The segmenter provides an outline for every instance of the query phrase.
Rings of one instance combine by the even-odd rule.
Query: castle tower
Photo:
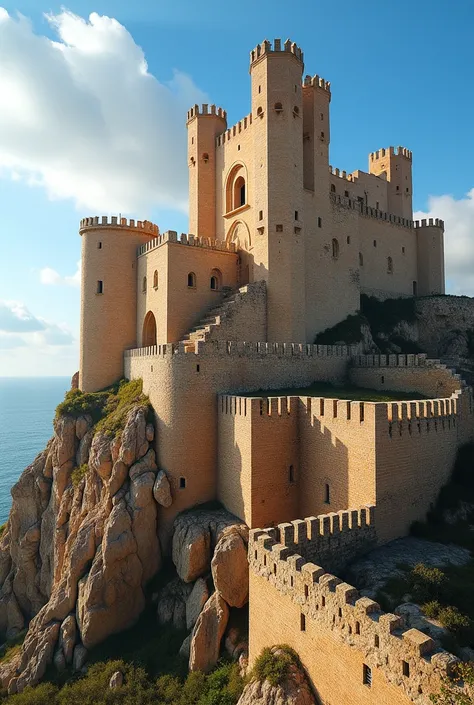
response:
[[[373,174],[385,179],[389,182],[388,197],[388,212],[402,217],[411,220],[413,216],[412,199],[412,152],[404,147],[398,147],[396,151],[394,147],[390,147],[387,149],[381,149],[369,155],[369,173]]]
[[[227,129],[226,112],[214,105],[203,104],[201,108],[196,105],[188,111],[187,118],[188,145],[189,187],[189,232],[202,237],[215,238],[216,186],[216,137]]]
[[[137,271],[136,254],[138,246],[159,235],[158,227],[147,221],[139,222],[122,218],[119,223],[117,218],[95,217],[81,220],[79,232],[82,240],[81,320],[80,343],[80,365],[79,388],[86,392],[96,391],[112,384],[123,376],[123,354],[125,349],[136,346],[137,286]]]
[[[280,39],[275,39],[273,46],[266,40],[251,52],[250,62],[254,161],[254,212],[261,213],[266,226],[257,230],[253,252],[254,262],[254,279],[266,279],[268,298],[267,308],[268,324],[268,341],[305,342],[304,226],[303,219],[303,114],[302,91],[303,54],[300,48],[288,40],[282,45]]]
[[[436,294],[445,294],[444,245],[444,224],[443,220],[430,218],[428,221],[424,219],[420,221],[415,221],[415,227],[417,243],[417,271],[418,280],[414,287],[413,294],[420,296],[426,296]]]

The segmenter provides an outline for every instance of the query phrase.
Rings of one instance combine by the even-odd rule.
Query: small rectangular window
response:
[[[103,282],[102,280],[98,280],[97,283],[97,294],[102,294],[103,292]]]
[[[377,247],[377,242],[375,239],[373,242],[373,246],[376,247]]]
[[[372,683],[372,672],[370,667],[365,664],[363,666],[363,684],[369,686],[367,687],[371,687]]]
[[[295,210],[295,220],[298,221],[299,219],[299,214],[297,210]]]
[[[263,212],[261,209],[259,212],[259,219],[260,221],[263,220]]]
[[[379,202],[376,202],[376,209],[379,210]]]
[[[102,249],[102,242],[99,241],[97,247],[99,248],[97,249]]]
[[[321,228],[322,226],[322,218],[320,217],[318,217],[318,227]]]
[[[357,633],[355,634],[360,635],[360,623],[358,620],[356,623],[356,628],[355,626],[356,632]]]
[[[349,193],[346,189],[344,193],[345,197],[349,197]]]
[[[329,484],[326,483],[325,486],[325,496],[324,503],[329,504],[330,504],[330,488]]]
[[[347,244],[350,244],[350,236],[347,236],[346,240]]]
[[[306,620],[305,615],[301,613],[300,618],[300,631],[304,632],[305,630],[306,632]]]
[[[374,646],[377,648],[379,648],[379,636],[376,634],[374,637]]]
[[[289,480],[290,484],[293,484],[295,482],[295,478],[294,467],[295,466],[291,465],[289,467]]]
[[[186,478],[184,477],[180,477],[179,480],[179,487],[180,489],[184,489],[186,486]]]
[[[402,661],[402,666],[403,674],[405,677],[409,677],[410,675],[410,668],[408,662],[404,661]]]
[[[283,225],[279,224],[277,224],[276,227],[276,232],[283,232]]]

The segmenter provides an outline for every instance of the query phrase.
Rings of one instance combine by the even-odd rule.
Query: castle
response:
[[[177,512],[215,498],[252,528],[249,546],[250,578],[250,657],[253,661],[263,646],[286,641],[297,650],[323,703],[428,703],[427,694],[449,661],[423,633],[403,630],[399,618],[381,613],[378,606],[325,570],[341,570],[350,557],[407,533],[412,521],[423,518],[450,473],[458,447],[472,437],[472,392],[453,371],[423,355],[364,355],[361,346],[315,346],[315,335],[360,309],[360,293],[386,298],[444,294],[443,221],[412,221],[412,152],[389,147],[369,154],[369,171],[344,172],[329,166],[331,84],[320,77],[303,77],[303,53],[295,43],[276,40],[259,45],[250,54],[251,113],[229,128],[222,108],[195,105],[187,114],[190,214],[190,234],[162,233],[151,222],[92,216],[81,221],[82,263],[80,389],[94,392],[124,377],[141,378],[156,415],[158,465],[168,474],[173,494],[173,506],[160,509],[159,534],[165,545]],[[317,380],[414,393],[412,402],[377,403],[279,393],[279,389],[301,390]]]

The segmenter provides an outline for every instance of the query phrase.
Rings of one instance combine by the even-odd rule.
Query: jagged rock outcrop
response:
[[[14,662],[0,665],[0,679],[10,692],[17,692],[41,679],[48,665],[54,661],[59,670],[72,663],[73,670],[82,670],[87,657],[87,650],[111,634],[127,628],[135,622],[145,605],[144,586],[160,567],[161,555],[157,532],[157,505],[153,492],[157,469],[154,450],[149,446],[155,431],[147,421],[146,408],[139,402],[128,412],[121,434],[113,436],[95,428],[89,414],[59,416],[54,423],[54,437],[21,476],[12,489],[13,504],[6,529],[0,541],[0,632],[9,637],[18,633],[29,623],[28,631],[19,656]],[[185,623],[185,599],[182,618]]]
[[[186,622],[186,627],[188,630],[193,628],[203,608],[209,597],[209,590],[206,582],[203,578],[199,578],[194,584],[187,600],[185,608]]]
[[[306,677],[302,669],[297,665],[293,663],[288,666],[287,673],[281,684],[274,686],[267,680],[262,681],[255,679],[252,680],[246,685],[237,705],[316,705],[316,701],[313,695]],[[271,651],[278,656],[279,649],[275,646]]]
[[[248,562],[247,557],[248,531],[245,527],[232,526],[225,529],[217,544],[211,564],[212,574],[216,590],[224,599],[230,607],[242,607],[248,602],[249,588]],[[246,543],[242,535],[246,536]]]
[[[170,582],[164,587],[159,596],[157,612],[158,620],[160,624],[166,624],[171,623],[177,629],[184,629],[186,626],[186,604],[193,588],[190,584],[183,582],[179,577]]]
[[[216,664],[219,657],[221,641],[226,628],[229,616],[229,608],[223,598],[215,591],[206,603],[194,627],[191,639],[190,647],[189,670],[194,671],[198,670],[205,673],[209,672]]]

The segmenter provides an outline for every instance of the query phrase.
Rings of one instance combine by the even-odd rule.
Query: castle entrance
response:
[[[157,345],[157,335],[156,320],[154,314],[150,311],[146,314],[143,326],[142,339],[142,347],[148,347]]]

